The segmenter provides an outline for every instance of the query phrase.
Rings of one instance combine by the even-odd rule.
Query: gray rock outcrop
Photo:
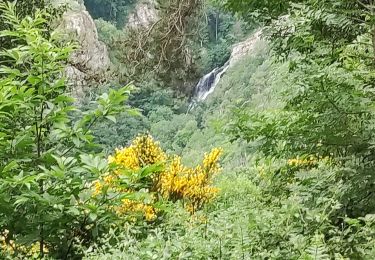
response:
[[[129,15],[127,26],[131,28],[135,28],[144,27],[146,28],[150,26],[155,22],[157,21],[158,17],[158,13],[156,8],[156,4],[155,0],[149,0],[145,1],[140,1],[136,4],[134,9]]]
[[[229,60],[229,65],[230,67],[240,60],[244,57],[252,53],[252,52],[257,46],[261,41],[261,38],[262,30],[259,30],[250,37],[243,41],[234,45],[232,49],[231,56]]]
[[[58,30],[69,37],[77,43],[78,47],[72,54],[69,60],[69,64],[66,70],[66,77],[74,95],[78,97],[82,96],[89,87],[96,84],[101,83],[105,80],[106,76],[111,64],[107,48],[105,44],[99,41],[97,29],[93,19],[87,11],[81,1],[67,0],[58,0],[58,4],[68,4],[68,10],[63,15]]]

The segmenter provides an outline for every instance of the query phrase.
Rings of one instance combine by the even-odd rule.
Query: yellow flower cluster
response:
[[[162,162],[166,160],[167,156],[160,147],[159,143],[155,141],[150,135],[143,135],[137,137],[130,146],[122,149],[116,149],[115,155],[109,157],[109,162],[119,165],[128,169],[135,170],[145,166],[153,164],[157,162]]]
[[[158,186],[158,190],[164,198],[175,201],[178,200],[183,200],[186,204],[186,208],[192,213],[214,198],[218,191],[218,189],[212,186],[213,176],[220,171],[220,167],[218,161],[222,151],[221,149],[215,148],[208,154],[206,154],[202,164],[194,168],[188,168],[183,166],[181,162],[181,157],[175,156],[166,171],[161,174],[160,178],[160,182]]]
[[[165,171],[154,175],[148,185],[147,189],[156,193],[163,198],[173,201],[182,200],[189,211],[193,213],[214,197],[218,191],[212,184],[212,180],[214,175],[219,172],[220,168],[218,161],[222,153],[221,149],[215,148],[210,153],[205,155],[203,163],[194,168],[188,168],[182,165],[180,156],[171,157],[169,161],[167,156],[158,143],[149,135],[143,135],[137,137],[130,146],[121,149],[117,149],[114,155],[109,157],[109,162],[116,164],[118,170],[98,180],[93,183],[93,192],[94,196],[98,196],[106,189],[119,193],[123,192],[134,193],[139,190],[124,190],[117,187],[116,181],[121,173],[120,169],[126,169],[136,171],[143,167],[157,163],[165,163]],[[123,199],[121,205],[115,209],[118,214],[130,215],[142,215],[148,221],[156,220],[158,211],[151,205],[157,201],[157,196],[153,196],[152,203],[145,203],[134,200],[127,199]]]
[[[116,211],[120,214],[130,214],[128,215],[136,214],[140,214],[144,216],[147,221],[154,221],[157,217],[157,210],[151,205],[150,205],[135,201],[136,200],[123,199],[122,201],[122,205]]]
[[[219,159],[223,152],[223,150],[219,148],[214,148],[209,154],[205,154],[205,156],[203,162],[204,170],[210,173],[215,173],[219,172],[220,168],[218,162]]]
[[[297,167],[312,166],[314,165],[318,162],[312,157],[308,158],[304,158],[306,159],[298,158],[289,159],[287,163],[290,166],[299,166]]]
[[[157,210],[150,204],[146,204],[142,202],[135,200],[125,199],[121,199],[122,204],[113,208],[116,213],[120,215],[133,215],[132,219],[135,219],[134,215],[143,215],[147,221],[152,221],[156,219],[157,215]],[[133,193],[137,191],[133,190],[122,189],[117,186],[114,181],[112,181],[115,177],[111,178],[106,178],[102,181],[95,181],[93,186],[94,190],[93,195],[98,196],[103,193],[104,188],[111,189],[111,191],[119,193]]]
[[[319,157],[313,156],[312,155],[304,158],[302,158],[296,157],[298,158],[289,159],[287,163],[288,166],[297,167],[310,167],[315,166],[317,165],[319,161],[325,161],[325,162],[329,161],[329,157],[325,157],[317,156]]]
[[[117,186],[114,184],[117,179],[118,178],[117,173],[112,173],[108,175],[103,177],[102,180],[98,180],[94,181],[92,186],[94,191],[92,195],[97,196],[101,194],[105,188],[110,188],[108,187],[114,188]]]

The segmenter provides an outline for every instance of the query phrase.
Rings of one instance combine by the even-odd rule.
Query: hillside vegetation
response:
[[[11,259],[375,259],[375,149],[374,79],[375,75],[375,5],[372,1],[326,0],[281,1],[229,0],[222,1],[162,0],[156,2],[159,18],[152,27],[130,28],[126,26],[127,18],[137,5],[137,1],[90,1],[84,3],[96,21],[100,38],[109,48],[113,68],[105,85],[92,86],[85,97],[73,98],[63,75],[70,55],[80,47],[52,29],[65,9],[55,9],[41,2],[39,9],[7,3],[0,3],[1,24],[0,81],[0,252],[0,258]],[[207,72],[224,64],[229,58],[233,44],[250,37],[258,30],[262,30],[262,39],[255,42],[250,51],[227,70],[211,95],[190,110],[189,105],[196,81]],[[188,12],[175,25],[171,18]],[[174,33],[167,33],[173,27]]]

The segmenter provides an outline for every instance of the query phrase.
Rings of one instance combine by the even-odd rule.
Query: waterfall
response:
[[[193,98],[189,106],[188,112],[189,111],[194,108],[197,103],[206,100],[207,97],[212,93],[213,93],[222,76],[226,71],[229,67],[230,63],[228,60],[222,67],[218,67],[214,69],[209,73],[202,77],[196,86],[194,92]]]
[[[247,55],[249,55],[261,41],[262,30],[260,29],[244,41],[237,44],[233,46],[230,58],[222,67],[218,67],[213,70],[209,73],[202,77],[196,86],[194,92],[192,99],[189,106],[188,111],[189,112],[196,106],[198,102],[202,102],[214,91],[223,75],[228,69],[230,67]]]
[[[195,92],[194,96],[197,101],[204,101],[215,89],[223,74],[225,73],[229,66],[229,61],[219,68],[216,68],[212,71],[206,75],[200,80],[195,88]]]

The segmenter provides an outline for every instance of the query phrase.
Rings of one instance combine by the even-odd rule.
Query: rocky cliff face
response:
[[[158,15],[156,7],[156,3],[155,0],[149,0],[145,1],[139,1],[136,5],[134,9],[130,14],[128,20],[127,26],[128,26],[132,28],[147,27],[146,28],[150,26],[158,19]]]
[[[77,42],[78,48],[71,56],[69,60],[69,65],[66,69],[66,74],[70,86],[76,96],[82,96],[85,91],[92,85],[103,82],[109,69],[111,64],[107,48],[105,44],[99,41],[98,34],[94,21],[90,15],[86,10],[82,2],[75,0],[59,0],[57,4],[67,4],[69,9],[63,15],[62,20],[58,28],[62,32],[70,37]]]
[[[261,37],[262,31],[260,30],[247,39],[233,46],[231,56],[229,60],[229,65],[232,66],[244,57],[250,54],[254,49],[261,40]]]

